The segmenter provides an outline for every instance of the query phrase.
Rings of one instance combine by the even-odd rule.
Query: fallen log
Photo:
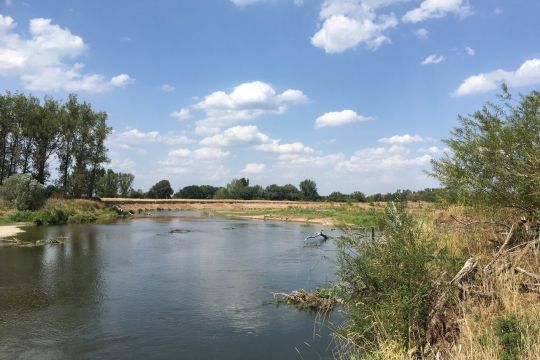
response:
[[[538,281],[540,281],[540,275],[535,274],[528,271],[520,267],[516,267],[513,269],[517,272],[532,278]]]
[[[489,272],[491,267],[496,260],[503,254],[510,243],[512,239],[515,227],[514,223],[510,229],[504,242],[496,254],[493,258],[484,268],[484,272]]]

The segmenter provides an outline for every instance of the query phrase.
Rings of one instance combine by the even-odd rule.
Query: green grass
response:
[[[323,219],[331,221],[334,225],[339,226],[353,225],[366,227],[379,225],[383,215],[381,210],[373,208],[363,208],[347,204],[336,204],[331,206],[311,207],[301,207],[291,206],[281,209],[262,209],[240,210],[236,211],[232,210],[222,211],[218,211],[218,213],[230,216],[251,216],[258,217],[263,216],[270,219],[291,220],[304,220]]]
[[[106,207],[102,204],[94,201],[86,200],[77,200],[49,199],[41,209],[34,211],[20,211],[11,209],[3,212],[3,214],[0,218],[0,224],[27,223],[33,223],[39,225],[51,225],[71,223],[87,223],[112,221],[120,218],[124,218],[126,214],[120,214],[114,210]]]

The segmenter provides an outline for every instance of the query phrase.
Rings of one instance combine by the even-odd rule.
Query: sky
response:
[[[147,189],[158,180],[169,179],[175,190],[190,184],[226,185],[232,178],[247,177],[252,184],[297,184],[307,177],[316,181],[320,193],[361,191],[371,193],[439,186],[428,174],[431,160],[442,156],[447,149],[441,140],[449,137],[452,129],[459,125],[458,116],[470,114],[495,97],[503,81],[515,95],[540,88],[540,0],[236,0],[134,1],[0,0],[0,91],[19,91],[43,98],[47,95],[63,100],[72,92],[98,110],[107,112],[114,131],[107,143],[111,160],[108,168],[135,174],[135,188]]]

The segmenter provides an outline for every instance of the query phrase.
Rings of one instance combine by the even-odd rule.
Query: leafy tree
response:
[[[214,196],[214,199],[229,199],[229,194],[226,188],[225,187],[222,187],[218,188]]]
[[[300,190],[302,194],[302,199],[308,201],[315,201],[319,200],[320,197],[318,193],[316,184],[313,180],[307,179],[306,179],[301,182],[300,183]]]
[[[363,192],[357,191],[354,192],[350,194],[350,198],[358,202],[365,202],[366,200],[366,196]]]
[[[232,199],[241,199],[248,200],[253,198],[254,193],[253,189],[249,187],[249,179],[245,178],[240,178],[238,179],[233,179],[227,186],[228,195]]]
[[[345,202],[348,200],[348,196],[339,192],[332,192],[329,196],[328,194],[327,200],[331,202]]]
[[[109,198],[113,198],[118,196],[119,182],[118,176],[112,169],[108,169],[106,173],[98,180],[97,187],[97,195],[101,197]]]
[[[529,213],[539,212],[540,206],[540,92],[534,91],[514,102],[505,85],[498,103],[488,103],[468,117],[459,117],[461,125],[453,130],[451,138],[445,141],[451,152],[441,159],[432,161],[433,168],[431,174],[435,177],[447,188],[468,201],[520,209]]]
[[[9,202],[19,210],[36,210],[43,206],[46,198],[45,190],[42,184],[35,180],[31,174],[27,173],[25,174],[16,174],[9,177],[4,183],[0,190],[2,197]]]
[[[129,173],[119,173],[117,174],[118,182],[118,186],[119,192],[121,197],[128,197],[130,193],[133,189],[132,190],[132,185],[135,178],[133,174]]]
[[[167,180],[161,180],[151,187],[147,194],[147,197],[151,198],[160,199],[170,199],[174,192],[169,181]]]

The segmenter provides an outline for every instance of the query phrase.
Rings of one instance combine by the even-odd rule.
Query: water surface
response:
[[[264,304],[277,292],[289,292],[299,288],[312,289],[334,279],[335,248],[329,242],[318,248],[304,246],[303,239],[322,228],[295,223],[237,220],[204,217],[193,213],[163,213],[157,216],[106,225],[73,225],[29,228],[20,238],[24,240],[35,240],[66,236],[65,244],[28,248],[0,246],[0,358],[4,359],[85,359],[89,358],[110,359],[325,359],[331,357],[331,340],[326,327],[321,325],[314,314],[289,307]]]

